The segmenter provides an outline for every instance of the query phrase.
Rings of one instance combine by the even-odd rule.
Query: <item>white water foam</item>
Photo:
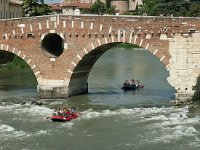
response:
[[[14,111],[15,114],[22,113],[28,114],[32,116],[48,116],[52,114],[53,110],[43,106],[31,105],[29,106],[25,106],[24,108],[24,106],[15,110]]]
[[[0,124],[0,133],[5,132],[10,132],[16,130],[12,127],[4,124]]]
[[[9,139],[14,137],[15,138],[23,137],[27,135],[26,133],[22,131],[18,131],[16,130],[12,127],[8,125],[4,124],[0,124],[0,138],[2,141],[5,140],[9,140]]]
[[[12,105],[0,105],[0,112],[9,112],[14,110],[18,108],[21,108],[23,106],[20,104],[14,104]]]
[[[143,123],[144,127],[142,128],[146,128],[149,133],[147,134],[152,134],[152,136],[145,140],[148,143],[158,143],[162,142],[166,143],[171,142],[175,140],[181,140],[181,138],[196,138],[195,142],[196,146],[200,144],[200,140],[196,137],[200,134],[198,130],[193,126],[198,125],[200,125],[200,116],[188,117],[189,114],[188,107],[180,108],[173,107],[167,108],[164,107],[160,108],[152,107],[154,108],[141,108],[125,109],[121,109],[113,111],[107,110],[100,111],[98,112],[91,109],[85,110],[87,111],[82,112],[82,116],[78,118],[81,119],[90,119],[102,117],[119,116],[127,121],[139,122]],[[144,137],[146,137],[144,132]]]
[[[82,115],[76,119],[78,121],[90,119],[102,117],[102,118],[106,117],[117,116],[118,118],[125,119],[125,121],[135,121],[143,123],[146,126],[143,128],[148,128],[149,132],[154,131],[155,133],[154,138],[148,139],[146,140],[153,143],[162,142],[169,142],[173,140],[179,140],[183,137],[196,137],[200,133],[195,129],[194,125],[199,125],[200,119],[198,116],[194,117],[188,117],[189,112],[187,107],[183,108],[170,107],[168,108],[163,107],[159,108],[154,107],[152,108],[138,108],[126,109],[122,108],[114,111],[109,110],[95,111],[91,109],[82,112]],[[39,116],[40,119],[44,117],[52,115],[53,110],[48,108],[44,106],[40,106],[29,104],[24,105],[16,104],[13,105],[5,106],[0,106],[0,111],[5,111],[3,112],[11,111],[15,114],[22,113],[28,114],[30,116]],[[14,137],[21,136],[31,136],[44,134],[48,134],[50,132],[46,130],[41,130],[35,133],[25,133],[22,131],[17,131],[12,127],[5,125],[0,125],[0,136],[7,132],[14,133],[13,135]],[[75,125],[76,121],[71,121],[73,122],[68,122],[60,125],[60,127],[64,127],[71,128]],[[197,139],[196,143],[200,143],[200,141]]]
[[[73,120],[70,122],[65,122],[60,125],[61,128],[66,127],[69,129],[73,127],[75,124],[73,121]]]
[[[48,108],[44,106],[40,106],[31,104],[29,103],[27,103],[23,105],[21,104],[0,105],[0,112],[13,112],[14,114],[21,113],[31,113],[33,115],[47,115],[51,114],[53,110]]]
[[[37,131],[34,135],[33,133],[33,137],[35,134],[36,136],[45,135],[49,134],[50,130],[41,130]]]
[[[41,106],[33,105],[28,103],[24,105],[19,104],[7,105],[1,105],[0,108],[0,112],[5,113],[14,114],[14,118],[12,119],[13,121],[17,120],[21,120],[25,121],[27,120],[32,122],[33,121],[37,122],[42,120],[43,118],[51,115],[53,110],[43,106]],[[30,137],[35,136],[46,135],[51,133],[51,131],[49,130],[42,130],[31,132],[19,131],[17,130],[13,127],[9,125],[4,124],[3,121],[0,121],[0,137],[1,141],[4,141],[15,138],[19,140]],[[33,119],[30,119],[31,118]]]
[[[45,135],[49,134],[51,131],[49,130],[41,130],[33,132],[28,133],[23,131],[19,131],[15,129],[15,128],[5,124],[0,124],[0,137],[1,141],[4,141],[15,138],[19,140],[21,139],[22,141],[22,139],[34,136],[38,136]]]
[[[175,113],[181,113],[183,118],[188,111],[187,108],[180,109],[173,108],[175,107],[165,108],[166,107],[158,108],[155,107],[151,108],[142,108],[124,109],[124,108],[113,111],[106,109],[108,110],[99,111],[99,112],[92,110],[94,109],[89,109],[83,112],[81,118],[88,119],[100,117],[106,117],[118,115],[118,116],[127,117],[127,116],[130,117],[138,118],[138,117],[142,119],[143,118],[153,118],[151,119],[156,120],[156,117],[159,120],[168,120],[168,116],[166,119],[164,115],[160,115],[159,117],[159,114],[169,114],[174,112]]]
[[[162,127],[158,128],[162,130],[160,132],[161,134],[153,139],[150,139],[149,142],[152,143],[161,143],[159,142],[169,143],[176,140],[181,140],[181,138],[186,137],[193,137],[197,136],[198,131],[193,127],[191,126],[185,126],[179,125],[181,126],[170,127],[160,128]],[[199,143],[200,141],[196,141]]]
[[[152,133],[152,137],[156,137],[154,138],[148,139],[149,143],[159,143],[161,142],[168,143],[180,140],[184,137],[187,138],[191,139],[191,137],[194,138],[198,136],[200,134],[194,126],[200,124],[200,116],[188,117],[189,112],[187,107],[184,108],[176,108],[172,110],[164,112],[165,113],[155,113],[149,114],[149,116],[148,117],[144,117],[142,118],[144,122],[146,121],[147,123],[146,128],[148,128],[150,132],[151,131],[155,131]],[[200,144],[200,140],[198,138],[195,142]]]

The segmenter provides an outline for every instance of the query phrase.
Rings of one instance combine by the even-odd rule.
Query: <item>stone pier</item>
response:
[[[200,63],[200,33],[193,33],[191,34],[186,34],[182,35],[180,34],[176,34],[173,38],[169,39],[170,42],[169,47],[169,51],[171,56],[170,61],[170,62],[167,67],[168,72],[169,71],[170,75],[167,80],[176,90],[177,91],[176,96],[177,100],[183,101],[185,100],[189,100],[193,99],[193,96],[196,90],[197,83],[197,79],[200,74],[200,69],[199,71]]]

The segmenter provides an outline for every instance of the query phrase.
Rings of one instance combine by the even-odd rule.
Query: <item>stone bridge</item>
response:
[[[177,90],[176,97],[179,101],[192,99],[198,89],[197,83],[200,72],[200,18],[186,18],[180,17],[176,18],[166,17],[128,16],[74,16],[60,15],[58,16],[47,16],[15,19],[9,20],[0,20],[0,50],[10,52],[22,58],[31,68],[37,80],[38,84],[37,89],[40,96],[53,98],[62,97],[67,97],[88,92],[88,84],[87,82],[88,76],[93,66],[100,56],[107,50],[120,43],[131,43],[139,46],[149,51],[164,64],[170,75],[167,79],[171,86]]]

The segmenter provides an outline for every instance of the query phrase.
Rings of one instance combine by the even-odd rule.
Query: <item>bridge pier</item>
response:
[[[65,81],[64,80],[60,80],[44,79],[39,79],[38,82],[37,90],[40,97],[45,98],[64,98],[68,97],[68,87]]]
[[[69,84],[69,80],[63,81],[65,80],[57,80],[43,79],[39,80],[39,85],[38,83],[37,89],[39,96],[43,98],[66,98],[72,96],[83,94],[89,93],[88,92],[88,88],[87,77],[82,77],[80,78],[75,78],[70,80],[70,82]]]
[[[74,78],[70,80],[70,83],[68,89],[68,95],[69,97],[72,96],[83,94],[89,93],[88,92],[88,83],[87,81],[88,77],[82,77],[78,78]]]
[[[166,67],[169,72],[170,76],[167,79],[170,84],[175,88],[177,92],[176,95],[176,100],[182,103],[186,102],[186,103],[190,100],[194,100],[197,94],[197,87],[199,83],[197,80],[200,74],[199,64],[200,52],[199,48],[200,46],[200,33],[192,33],[191,36],[187,35],[183,36],[181,34],[177,34],[171,39],[169,39],[169,50],[171,57],[170,62],[167,67]]]
[[[181,102],[187,102],[193,99],[193,94],[187,94],[179,93],[174,94],[176,95],[176,100],[177,100]]]
[[[38,92],[40,97],[45,98],[53,98],[51,99],[56,98],[64,98],[68,97],[68,95],[67,91],[68,87],[56,87],[50,86],[38,85],[37,88]]]
[[[179,93],[175,93],[176,97],[175,100],[169,102],[172,103],[174,105],[191,104],[194,97],[194,95],[192,94],[187,94]]]

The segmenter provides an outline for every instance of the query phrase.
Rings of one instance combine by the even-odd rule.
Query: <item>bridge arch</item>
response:
[[[40,75],[40,70],[38,68],[31,59],[31,58],[22,51],[13,46],[12,46],[5,44],[0,44],[0,51],[5,51],[13,54],[16,55],[25,61],[32,71],[36,79],[38,84],[39,84],[42,78],[41,73]]]
[[[168,61],[165,57],[165,53],[160,52],[157,48],[153,51],[148,48],[152,48],[154,47],[150,45],[152,44],[147,41],[149,40],[141,39],[137,40],[137,37],[134,37],[134,42],[130,39],[126,41],[125,39],[122,39],[122,41],[118,39],[114,39],[114,37],[106,37],[102,39],[98,39],[93,42],[88,44],[76,55],[77,57],[72,60],[70,66],[68,70],[68,74],[70,74],[70,79],[68,87],[68,95],[71,96],[79,94],[83,94],[88,92],[88,85],[87,81],[89,76],[89,74],[92,68],[95,63],[103,54],[105,52],[109,49],[121,43],[127,43],[140,46],[140,47],[145,49],[147,50],[160,60],[161,64],[162,62],[165,67],[168,62]]]

